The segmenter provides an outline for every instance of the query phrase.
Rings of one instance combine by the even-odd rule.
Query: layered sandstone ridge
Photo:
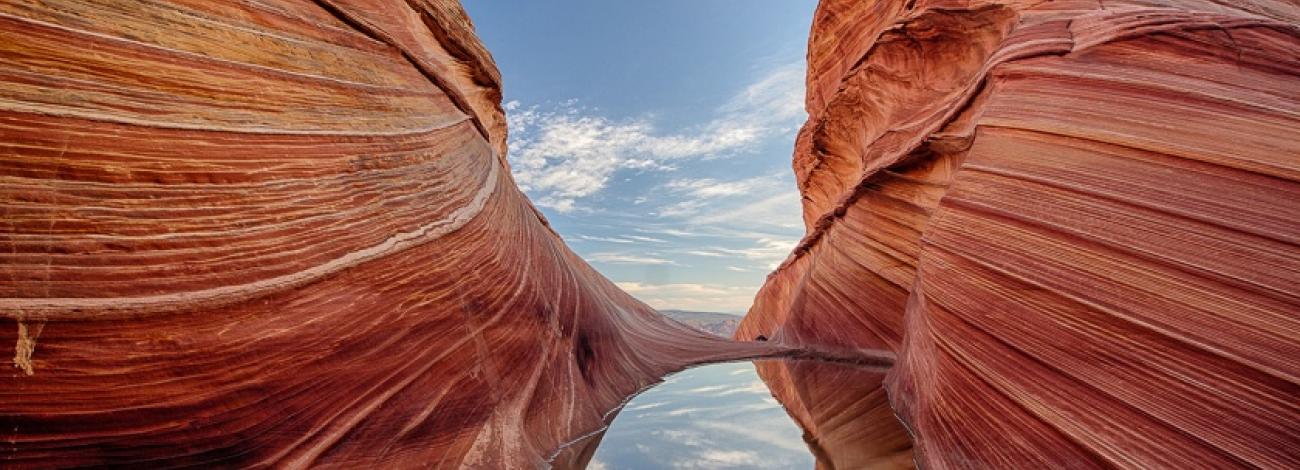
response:
[[[1300,9],[1290,1],[891,1],[823,0],[816,13],[808,50],[808,121],[799,135],[793,160],[809,233],[788,260],[770,276],[736,336],[848,352],[882,347],[896,352],[900,361],[885,382],[892,404],[915,439],[916,462],[927,468],[1294,468],[1300,465],[1300,171]],[[767,375],[776,392],[790,387],[774,374]],[[822,448],[845,448],[843,439]]]
[[[666,320],[604,279],[565,247],[514,185],[507,170],[498,72],[456,2],[425,0],[274,0],[219,2],[202,0],[0,0],[0,317],[6,321],[0,341],[13,346],[13,364],[0,386],[0,466],[11,468],[115,465],[128,468],[261,466],[367,468],[536,468],[565,443],[598,429],[623,398],[685,364],[781,352],[775,345],[733,343]]]

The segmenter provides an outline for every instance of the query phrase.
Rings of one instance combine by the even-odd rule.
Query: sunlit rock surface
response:
[[[0,340],[14,349],[0,389],[0,468],[112,465],[134,468],[204,466],[535,468],[564,443],[604,426],[604,414],[633,392],[688,363],[772,353],[772,344],[736,344],[664,319],[605,280],[566,248],[512,183],[506,164],[498,72],[456,2],[425,0],[216,1],[48,0],[0,2],[0,314],[6,322]],[[582,465],[581,456],[557,465]]]
[[[915,438],[915,460],[926,468],[1296,468],[1300,463],[1300,110],[1300,7],[1290,1],[886,1],[824,0],[818,8],[809,42],[807,120],[796,145],[794,163],[809,234],[764,286],[736,337],[850,352],[876,347],[896,351],[900,362],[885,381],[890,401]],[[795,380],[769,380],[778,397],[798,410]]]

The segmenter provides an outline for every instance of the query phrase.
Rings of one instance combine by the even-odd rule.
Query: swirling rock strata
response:
[[[804,431],[803,437],[816,459],[816,469],[886,469],[911,468],[914,461],[910,436],[896,418],[888,400],[884,386],[885,373],[883,369],[821,361],[754,361],[758,374],[787,412]]]
[[[891,402],[915,437],[917,463],[928,468],[1295,468],[1300,462],[1300,160],[1300,8],[1288,1],[822,1],[815,16],[808,52],[807,123],[799,134],[793,159],[809,233],[763,288],[736,336],[841,351],[882,348],[897,352],[899,363],[886,380]]]
[[[505,166],[505,135],[498,72],[458,4],[447,1],[354,0],[213,2],[202,0],[0,0],[0,315],[6,322],[0,341],[14,346],[13,365],[0,386],[0,460],[5,468],[89,466],[156,467],[204,466],[534,468],[559,446],[604,425],[605,414],[628,395],[687,363],[772,353],[778,346],[732,343],[664,319],[608,282],[567,249],[515,186]]]

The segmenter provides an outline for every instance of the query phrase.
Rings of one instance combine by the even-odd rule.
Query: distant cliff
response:
[[[739,315],[709,312],[698,312],[678,310],[659,310],[661,314],[699,330],[723,337],[732,337],[741,319]]]
[[[926,468],[1296,468],[1300,463],[1300,131],[1300,9],[1294,1],[1123,0],[1007,1],[823,0],[817,9],[808,48],[807,119],[795,146],[794,165],[808,234],[765,285],[735,336],[842,351],[879,348],[895,351],[900,361],[885,381],[890,401],[916,440],[916,461]],[[799,373],[770,369],[763,376],[827,453],[853,461],[866,431],[824,432],[844,425]]]

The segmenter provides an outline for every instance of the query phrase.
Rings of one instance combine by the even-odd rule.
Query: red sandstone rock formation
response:
[[[896,351],[900,362],[886,381],[892,403],[915,437],[917,463],[928,468],[1294,468],[1300,465],[1300,159],[1300,8],[1292,1],[1131,0],[1026,1],[824,0],[817,9],[808,51],[807,123],[799,134],[794,161],[809,234],[768,281],[736,336],[849,352],[872,347]]]
[[[0,460],[5,468],[107,465],[140,468],[203,466],[534,468],[563,443],[603,426],[606,413],[626,396],[686,363],[771,353],[776,345],[731,343],[664,319],[608,282],[565,248],[515,186],[506,167],[498,72],[457,3],[438,0],[276,0],[216,2],[204,0],[47,0],[0,2],[0,312],[6,323],[0,341],[15,346],[13,365],[0,384]]]
[[[797,424],[805,430],[804,438],[816,459],[818,470],[849,469],[886,469],[911,468],[914,462],[910,437],[895,417],[884,388],[885,370],[820,361],[784,361],[772,360],[754,362],[759,375]]]

